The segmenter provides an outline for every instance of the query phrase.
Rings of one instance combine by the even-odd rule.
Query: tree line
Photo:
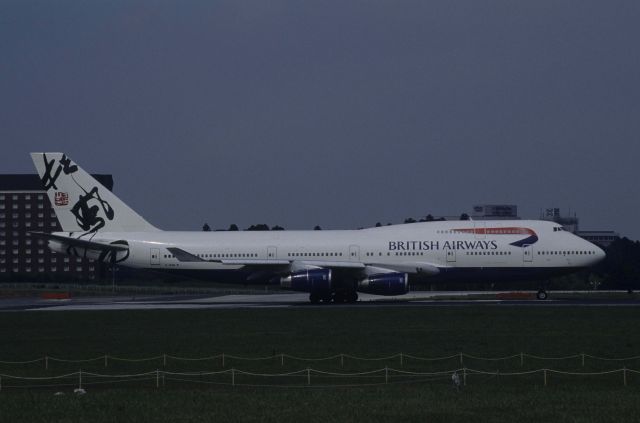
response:
[[[598,284],[600,289],[615,289],[636,290],[640,289],[640,241],[633,241],[625,237],[617,239],[605,248],[606,258],[594,267],[590,276],[590,284]]]
[[[263,223],[261,224],[253,224],[243,230],[248,231],[258,231],[281,230],[285,230],[285,228],[279,225],[269,227],[269,225]],[[403,223],[407,224],[412,223],[423,222],[444,221],[448,220],[444,217],[437,217],[437,218],[430,214],[429,214],[424,217],[417,220],[415,218],[411,217],[404,219]],[[217,229],[214,231],[240,231],[239,227],[235,224],[231,224],[228,229]],[[463,212],[457,220],[470,220],[469,214]],[[202,230],[205,231],[210,231],[212,230],[208,223],[204,223]],[[378,222],[373,226],[378,227],[383,226],[382,222]],[[317,225],[312,229],[317,230],[322,230],[321,226]],[[385,224],[388,226],[394,225],[392,223]],[[357,229],[363,229],[362,227]]]

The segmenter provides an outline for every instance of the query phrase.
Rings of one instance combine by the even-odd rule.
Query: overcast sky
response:
[[[89,172],[114,174],[114,192],[152,223],[164,229],[200,229],[205,221],[215,228],[263,223],[294,229],[359,227],[433,215],[459,215],[479,203],[517,204],[522,217],[537,218],[542,208],[557,207],[580,216],[581,229],[613,230],[640,240],[638,169],[640,149],[640,1],[626,1],[481,1],[477,0],[379,1],[240,1],[56,1],[0,0],[0,133],[2,173],[33,173],[29,151],[64,151]]]

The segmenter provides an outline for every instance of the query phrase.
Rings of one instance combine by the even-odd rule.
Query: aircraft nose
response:
[[[603,260],[606,256],[606,254],[604,250],[598,246],[594,244],[589,242],[589,247],[588,245],[589,250],[594,252],[595,254],[588,257],[589,266],[594,265]]]
[[[597,246],[594,245],[594,246],[596,253],[596,257],[595,262],[598,262],[602,260],[606,257],[606,255],[605,251],[601,248]]]

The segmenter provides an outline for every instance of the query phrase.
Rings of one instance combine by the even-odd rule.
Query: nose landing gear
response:
[[[539,289],[536,295],[536,298],[539,300],[546,300],[548,297],[547,292],[543,289]]]

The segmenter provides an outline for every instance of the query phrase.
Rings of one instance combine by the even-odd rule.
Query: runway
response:
[[[218,296],[196,295],[156,295],[134,296],[128,295],[106,296],[82,296],[65,299],[47,299],[39,297],[20,297],[0,298],[0,311],[85,311],[114,310],[211,309],[265,308],[306,308],[367,307],[462,307],[475,306],[578,307],[640,307],[640,299],[634,295],[618,292],[609,296],[615,298],[605,298],[607,293],[597,292],[598,296],[592,295],[578,295],[574,298],[567,298],[568,294],[577,294],[564,291],[550,294],[550,298],[543,301],[532,299],[497,299],[502,293],[484,292],[418,292],[396,297],[383,297],[360,293],[358,302],[354,304],[324,304],[310,305],[307,293],[279,293],[259,295],[228,295]]]

